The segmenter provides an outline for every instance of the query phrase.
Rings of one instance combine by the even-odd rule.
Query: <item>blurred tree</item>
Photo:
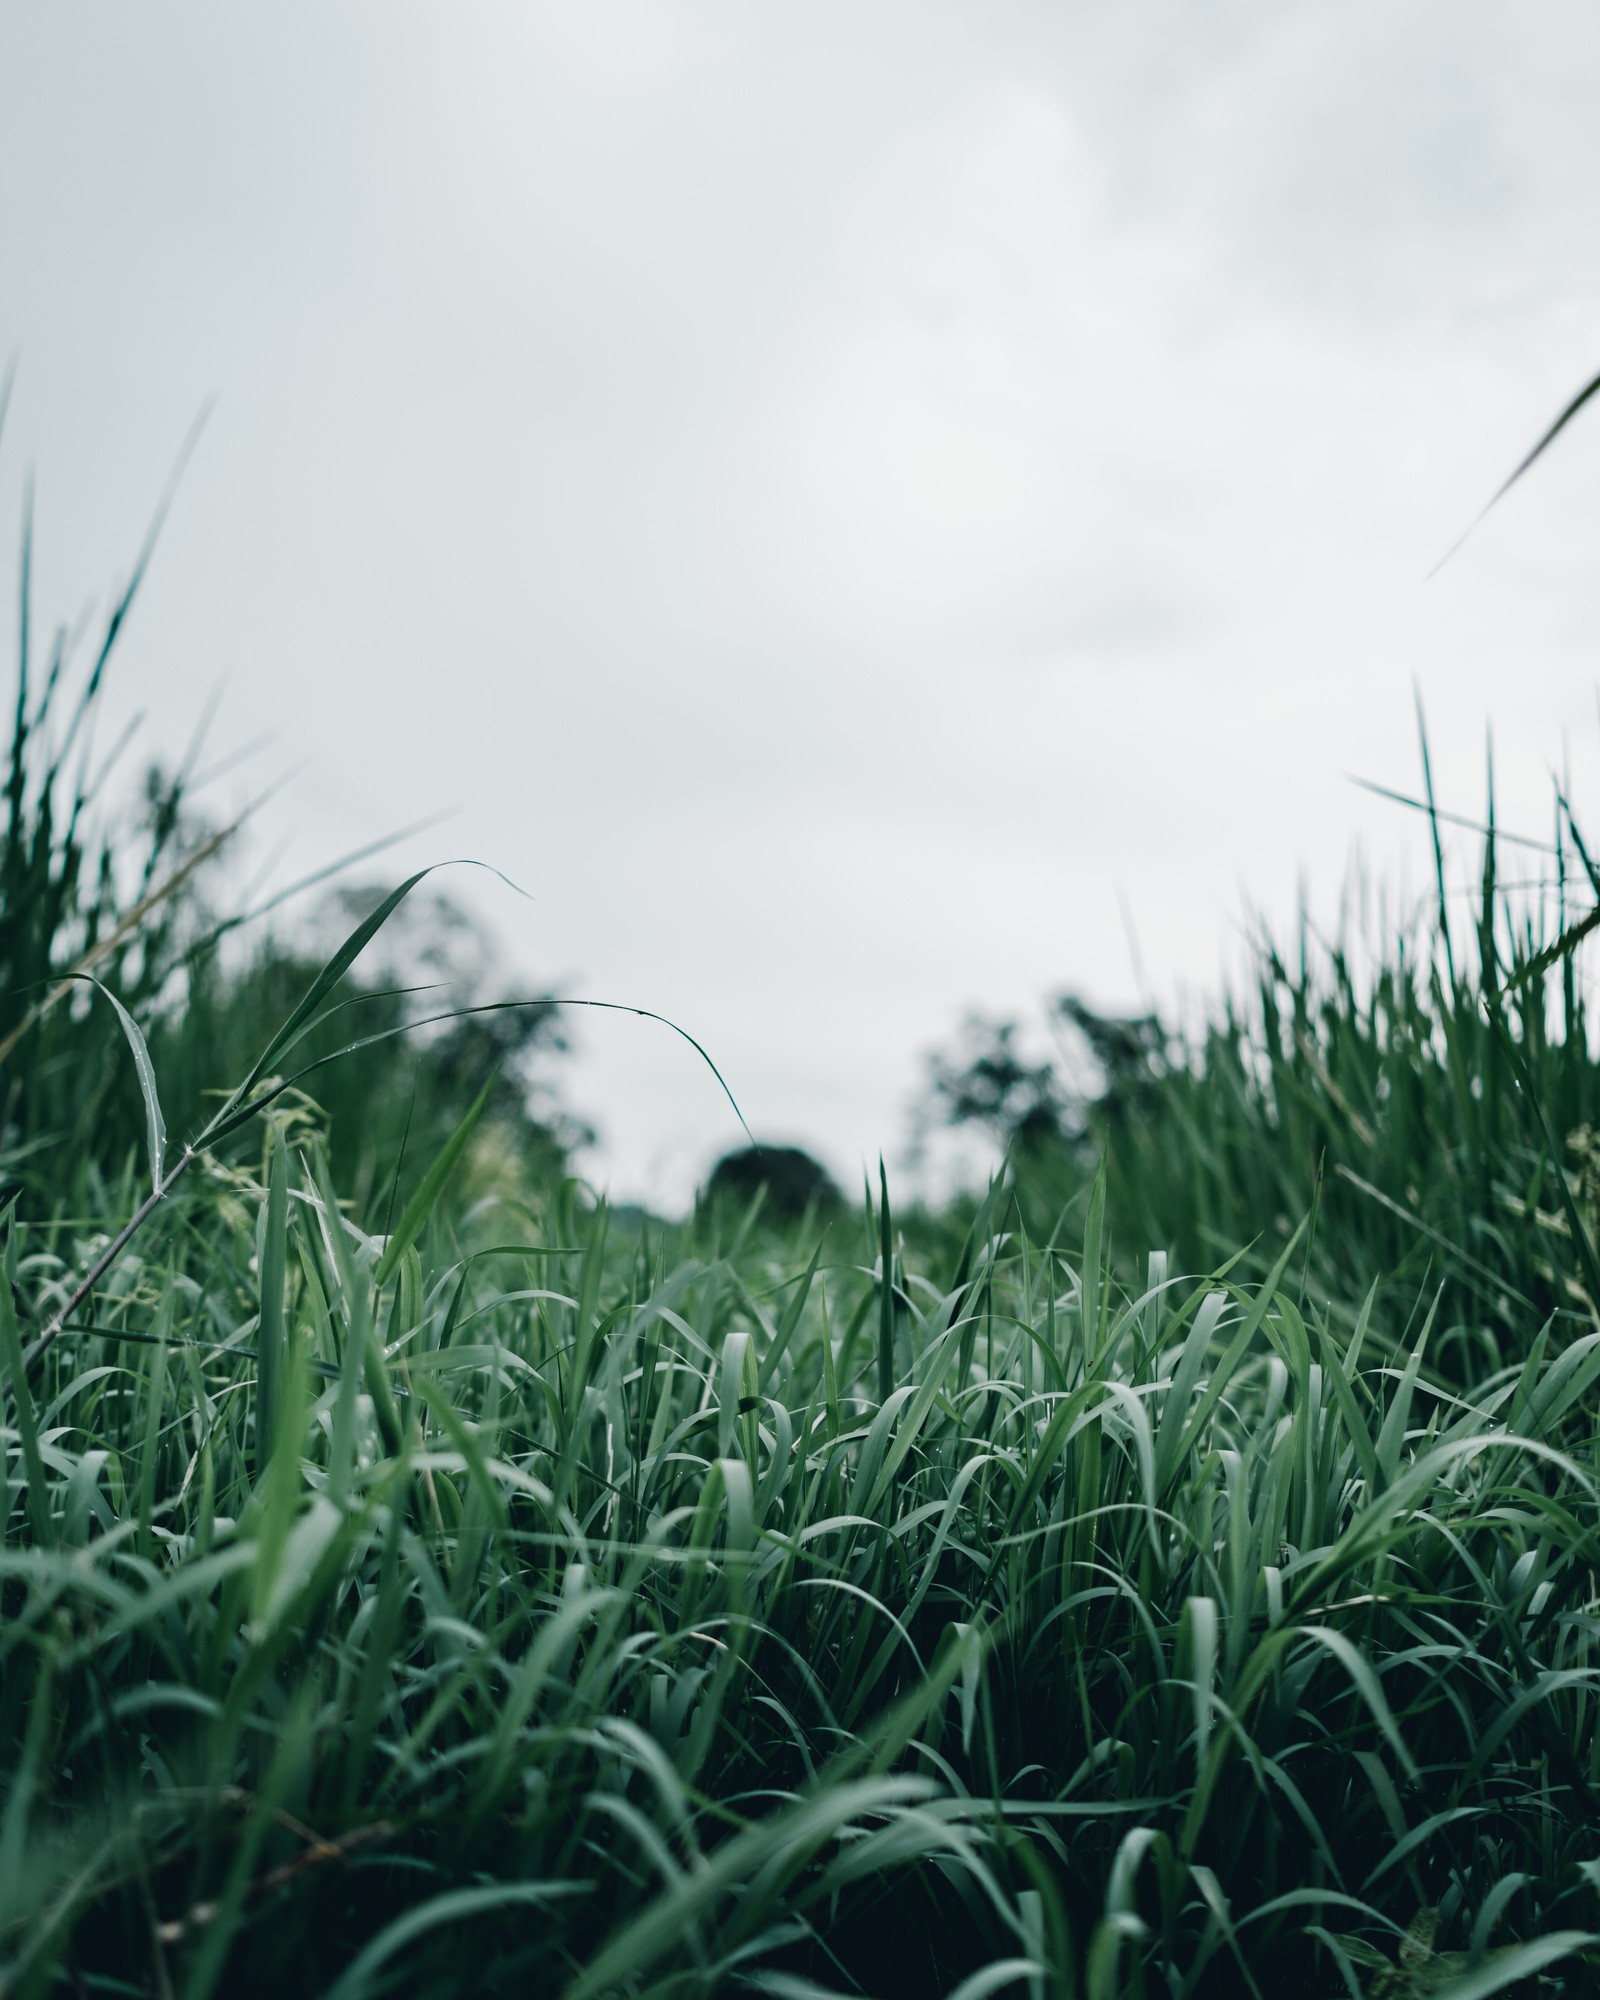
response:
[[[1017,1050],[1018,1023],[971,1014],[964,1022],[958,1047],[952,1052],[935,1052],[929,1059],[929,1088],[937,1121],[949,1127],[977,1126],[1002,1150],[1032,1155],[1056,1149],[1083,1136],[1052,1060],[1030,1063]]]
[[[507,1005],[508,984],[486,930],[449,896],[437,892],[408,898],[330,999],[332,1013],[280,1066],[286,1075],[320,1062],[301,1087],[318,1108],[337,1183],[367,1225],[381,1230],[391,1200],[403,1200],[486,1081],[495,1080],[465,1168],[482,1183],[528,1187],[564,1170],[569,1152],[593,1135],[559,1107],[548,1060],[567,1049],[555,1001],[545,994]],[[207,952],[189,968],[185,1004],[160,1018],[150,1039],[152,1058],[176,1109],[195,1123],[206,1094],[245,1073],[341,939],[384,897],[384,885],[342,888],[313,910],[295,940],[271,934],[242,962],[227,963],[220,949]]]

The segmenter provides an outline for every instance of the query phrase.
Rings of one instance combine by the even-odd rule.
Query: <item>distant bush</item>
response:
[[[714,1166],[705,1192],[708,1205],[724,1203],[745,1208],[762,1196],[764,1215],[775,1224],[793,1224],[812,1211],[822,1217],[843,1207],[843,1197],[826,1169],[803,1149],[791,1146],[752,1146],[724,1155]]]

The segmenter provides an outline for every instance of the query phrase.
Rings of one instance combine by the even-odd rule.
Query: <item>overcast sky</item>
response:
[[[1301,878],[1329,918],[1356,841],[1379,877],[1420,883],[1416,828],[1344,776],[1415,786],[1414,681],[1425,696],[1446,803],[1477,810],[1491,723],[1503,819],[1547,830],[1552,766],[1596,775],[1600,419],[1574,430],[1433,583],[1424,574],[1600,357],[1600,10],[1442,0],[1171,4],[716,4],[123,6],[54,0],[0,11],[0,347],[22,357],[0,476],[0,587],[10,587],[23,466],[37,467],[41,596],[64,617],[127,565],[189,419],[218,392],[117,672],[118,713],[146,710],[148,749],[175,755],[220,680],[219,747],[274,737],[217,807],[295,767],[257,838],[285,878],[401,822],[450,806],[456,819],[396,852],[393,868],[464,853],[498,864],[537,900],[461,878],[529,980],[663,1011],[708,1045],[759,1134],[812,1143],[842,1175],[902,1144],[923,1055],[971,1006],[1021,1014],[1064,985],[1108,1006],[1217,987],[1248,904],[1287,919]],[[691,1051],[645,1022],[588,1015],[567,1091],[603,1133],[590,1169],[624,1193],[676,1198],[738,1130]]]

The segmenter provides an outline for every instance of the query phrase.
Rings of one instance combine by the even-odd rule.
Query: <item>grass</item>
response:
[[[1165,1278],[1124,1297],[1106,1265],[1098,1202],[1074,1251],[1030,1246],[994,1200],[952,1269],[873,1257],[893,1217],[797,1272],[773,1238],[725,1246],[619,1234],[571,1183],[509,1232],[491,1213],[431,1227],[396,1260],[342,1218],[316,1161],[274,1130],[259,1169],[216,1171],[114,1268],[87,1323],[54,1343],[15,1409],[4,1576],[5,1927],[15,1991],[117,1979],[137,1990],[476,1991],[948,1991],[1215,1992],[1304,1990],[1338,1958],[1319,1933],[1383,1947],[1428,1909],[1462,1949],[1518,1933],[1559,1957],[1593,1926],[1600,1622],[1591,1599],[1600,1528],[1592,1422],[1600,1333],[1449,1395],[1425,1374],[1431,1321],[1398,1338],[1373,1300],[1350,1335],[1298,1298],[1288,1261],[1262,1286]],[[91,1247],[58,1225],[13,1232],[15,1279],[28,1299],[55,1301]],[[0,1294],[11,1382],[24,1382],[14,1315]]]
[[[1585,1131],[1600,1123],[1565,880],[1574,831],[1562,817],[1562,886],[1544,929],[1484,860],[1473,958],[1445,926],[1383,946],[1363,979],[1348,952],[1264,962],[1259,993],[1194,1046],[1148,1037],[1073,1129],[1061,1118],[979,1200],[900,1216],[886,1175],[854,1215],[780,1226],[717,1202],[680,1224],[609,1211],[558,1158],[487,1143],[497,1048],[463,1064],[400,1159],[350,1151],[347,1116],[326,1117],[343,1033],[372,1103],[407,1103],[415,1068],[398,1017],[353,1018],[359,960],[408,892],[376,906],[267,1020],[251,962],[192,975],[210,933],[181,810],[150,819],[136,870],[75,772],[66,667],[18,705],[3,873],[5,1264],[0,1293],[0,1973],[6,1994],[714,1994],[1146,1995],[1592,1993],[1600,1963],[1600,1338]]]
[[[1563,799],[1548,841],[1497,829],[1491,786],[1473,878],[1460,893],[1447,872],[1438,815],[1431,817],[1439,865],[1434,895],[1404,923],[1352,901],[1332,939],[1304,921],[1293,953],[1262,938],[1251,991],[1220,1006],[1198,1034],[1180,1037],[1155,1020],[1104,1021],[1068,995],[1052,1008],[1057,1024],[1096,1055],[1103,1081],[1088,1106],[1073,1102],[1054,1065],[1023,1065],[1008,1022],[935,1070],[945,1115],[986,1124],[1012,1149],[1029,1226],[1043,1234],[1106,1161],[1117,1240],[1161,1245],[1194,1270],[1249,1244],[1260,1268],[1307,1217],[1306,1284],[1348,1322],[1374,1279],[1402,1289],[1444,1285],[1430,1365],[1463,1388],[1524,1356],[1553,1313],[1565,1332],[1593,1323],[1600,1276],[1593,1246],[1600,1217],[1600,1070],[1575,946],[1600,883]],[[1507,849],[1518,857],[1510,883],[1502,879]],[[1432,814],[1431,783],[1417,805]]]

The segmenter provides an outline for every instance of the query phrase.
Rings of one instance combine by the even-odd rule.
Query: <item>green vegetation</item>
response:
[[[1010,1166],[980,1200],[902,1217],[885,1176],[856,1213],[801,1197],[799,1218],[721,1194],[681,1224],[613,1214],[565,1170],[560,1123],[529,1115],[518,1067],[550,1032],[547,1000],[459,1015],[409,1039],[393,972],[352,984],[424,887],[361,904],[320,964],[239,939],[208,907],[223,839],[194,829],[183,778],[150,789],[142,842],[102,835],[73,761],[124,611],[62,720],[68,662],[31,677],[26,619],[0,883],[0,1159],[8,1202],[1,1301],[0,1971],[6,1993],[641,1994],[1269,1995],[1593,1992],[1600,1948],[1600,1332],[1593,1228],[1600,1071],[1589,1046],[1565,902],[1569,862],[1600,888],[1564,815],[1554,901],[1503,889],[1488,839],[1471,940],[1444,925],[1388,942],[1363,974],[1346,950],[1264,962],[1258,993],[1194,1043],[1083,1012],[1102,1080],[1085,1098],[1000,1044],[943,1071],[945,1103],[1014,1139]]]
[[[1202,1269],[1245,1243],[1281,1244],[1307,1216],[1315,1221],[1305,1259],[1307,1288],[1342,1312],[1377,1278],[1400,1294],[1444,1285],[1430,1365],[1458,1386],[1476,1383],[1523,1357],[1552,1314],[1571,1311],[1592,1324],[1600,1276],[1591,1247],[1600,1215],[1600,1066],[1593,1057],[1585,997],[1566,938],[1574,869],[1584,893],[1600,894],[1600,882],[1565,811],[1536,861],[1552,885],[1548,896],[1501,886],[1491,798],[1472,906],[1452,924],[1442,857],[1436,899],[1406,928],[1347,925],[1344,937],[1323,943],[1306,923],[1292,960],[1262,940],[1254,993],[1229,1003],[1194,1037],[1169,1032],[1155,1018],[1105,1019],[1070,994],[1052,1005],[1054,1025],[1079,1044],[1099,1082],[1074,1096],[1057,1061],[1024,1061],[1014,1023],[971,1023],[963,1046],[933,1063],[933,1098],[947,1121],[986,1127],[1017,1162],[1018,1197],[1031,1229],[1044,1233],[1106,1161],[1116,1240],[1167,1246],[1182,1269]]]

